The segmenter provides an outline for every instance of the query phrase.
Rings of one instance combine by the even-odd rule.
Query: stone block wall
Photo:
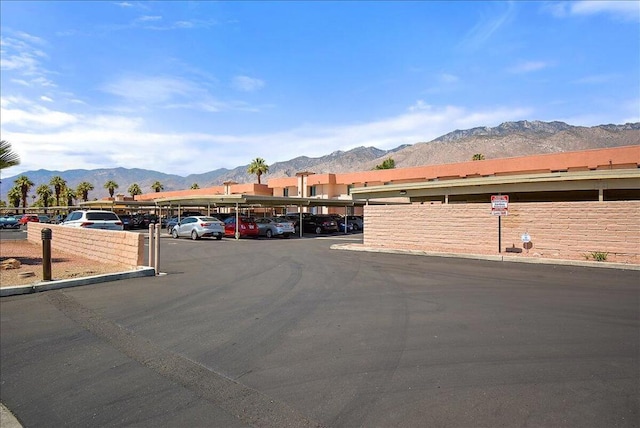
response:
[[[611,262],[640,264],[640,201],[612,201],[604,202],[509,203],[509,215],[502,217],[502,255],[509,255],[505,249],[512,246],[523,248],[521,237],[526,231],[531,237],[532,248],[523,251],[518,257],[532,257],[583,260],[592,252],[608,252],[607,261]],[[491,204],[426,204],[365,206],[364,245],[368,246],[453,253],[498,255],[498,218],[491,215]]]
[[[41,231],[45,227],[52,229],[52,240],[51,247],[53,252],[57,250],[73,254],[79,254],[88,259],[121,265],[128,268],[133,269],[144,264],[144,236],[138,233],[123,231],[112,231],[93,229],[68,227],[58,225],[29,222],[27,227],[28,235],[27,239],[31,242],[42,244]]]

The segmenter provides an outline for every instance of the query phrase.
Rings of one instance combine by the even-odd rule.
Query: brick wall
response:
[[[607,261],[614,262],[640,264],[640,201],[613,201],[607,202],[517,203],[509,203],[509,216],[502,216],[502,251],[506,256],[505,248],[514,245],[522,249],[521,235],[526,232],[530,235],[533,246],[529,251],[523,250],[519,257],[536,257],[581,260],[585,260],[585,254],[593,252],[608,252]],[[454,253],[481,254],[498,254],[498,218],[490,214],[491,208],[488,204],[417,204],[398,206],[365,206],[364,245],[392,248]]]
[[[144,264],[144,236],[138,233],[122,231],[109,231],[96,229],[76,228],[57,225],[28,222],[28,241],[41,244],[41,230],[46,227],[52,229],[52,252],[56,250],[80,255],[93,260],[117,264],[133,269]]]

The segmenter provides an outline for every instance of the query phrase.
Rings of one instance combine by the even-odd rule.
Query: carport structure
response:
[[[233,194],[229,195],[204,195],[184,196],[161,198],[153,200],[161,215],[163,210],[170,212],[177,208],[179,217],[187,209],[206,209],[207,215],[211,215],[212,210],[227,209],[234,208],[236,217],[236,237],[240,237],[238,229],[240,211],[244,209],[267,208],[296,208],[300,216],[299,221],[302,226],[303,213],[302,208],[317,207],[345,207],[345,216],[349,214],[349,208],[366,205],[367,201],[346,199],[330,199],[268,196],[264,195]],[[303,236],[303,228],[300,226],[300,236]]]
[[[542,202],[591,201],[636,200],[640,199],[640,170],[635,164],[626,169],[597,170],[587,171],[505,175],[434,180],[356,188],[351,190],[353,200],[367,200],[371,202],[380,198],[408,198],[411,203],[440,202],[445,204],[454,203],[487,203],[491,195],[499,193],[510,194],[512,202]]]

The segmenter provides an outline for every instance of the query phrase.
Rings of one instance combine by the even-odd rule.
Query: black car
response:
[[[127,214],[120,214],[118,216],[122,222],[124,230],[131,230],[135,228],[136,228],[136,222],[134,216]]]
[[[303,232],[310,232],[318,234],[327,233],[331,233],[338,232],[338,224],[332,216],[328,215],[320,214],[315,215],[311,215],[307,217],[303,217]]]
[[[341,232],[346,232],[350,233],[354,231],[355,230],[354,225],[353,223],[349,221],[345,221],[345,217],[342,216],[338,214],[329,214],[336,222],[338,226],[338,230]]]
[[[146,229],[152,224],[156,224],[158,220],[157,216],[153,214],[145,214],[143,215],[138,215],[136,219],[137,227],[140,228]]]
[[[299,225],[300,219],[300,213],[288,213],[281,217],[283,217],[289,221],[294,224],[295,232],[297,234],[299,233],[300,229]],[[308,217],[312,214],[308,213],[302,213],[303,219]]]

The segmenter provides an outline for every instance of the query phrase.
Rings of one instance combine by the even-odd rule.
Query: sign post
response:
[[[500,254],[501,252],[501,217],[504,215],[508,215],[508,211],[509,195],[491,195],[491,214],[498,216],[498,248]]]

